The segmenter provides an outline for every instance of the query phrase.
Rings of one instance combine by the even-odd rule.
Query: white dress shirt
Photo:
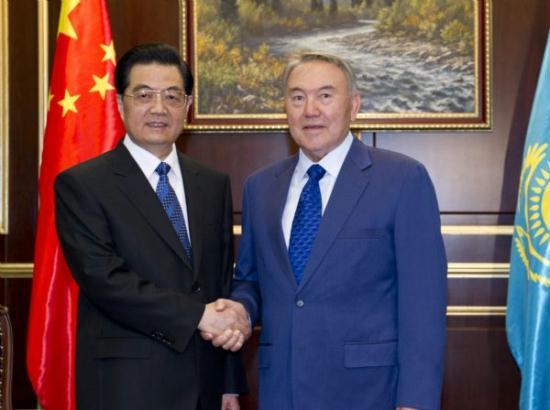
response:
[[[305,155],[300,148],[298,162],[292,176],[282,217],[282,228],[285,242],[288,249],[293,220],[302,190],[309,178],[307,171],[311,165],[316,164]],[[342,165],[347,155],[353,141],[351,133],[348,134],[341,144],[323,157],[318,164],[324,168],[326,172],[319,182],[322,201],[322,212],[323,214],[329,200]]]
[[[153,154],[134,143],[128,135],[126,135],[123,142],[133,158],[137,163],[153,189],[156,193],[156,189],[159,179],[159,175],[154,171],[161,162],[166,162],[170,167],[168,174],[169,183],[174,190],[181,208],[189,237],[190,235],[183,179],[177,154],[174,143],[172,149],[168,156],[162,161]],[[190,236],[189,240],[191,244]]]

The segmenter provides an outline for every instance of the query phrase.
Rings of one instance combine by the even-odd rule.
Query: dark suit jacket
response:
[[[262,327],[259,350],[259,400],[261,410],[297,409],[395,410],[396,404],[425,409],[438,409],[442,382],[445,329],[446,283],[446,260],[440,229],[439,212],[433,187],[425,168],[418,162],[399,154],[371,148],[355,140],[344,162],[325,211],[301,282],[297,285],[291,269],[281,227],[281,219],[291,178],[297,162],[297,155],[250,176],[245,186],[243,212],[243,232],[232,298],[244,303],[253,320],[261,317]]]
[[[186,156],[179,154],[187,201],[189,225],[193,250],[194,268],[190,266],[180,242],[161,204],[146,178],[125,147],[121,142],[115,149],[61,173],[55,182],[56,202],[56,224],[65,257],[80,290],[78,305],[76,373],[77,406],[79,410],[148,410],[195,409],[199,399],[204,410],[219,410],[222,392],[242,392],[244,385],[238,359],[202,340],[196,330],[206,303],[228,294],[232,273],[232,212],[230,182],[227,176],[208,169]]]

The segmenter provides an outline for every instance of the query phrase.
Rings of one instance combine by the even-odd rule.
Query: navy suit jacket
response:
[[[446,260],[441,233],[438,206],[432,183],[424,167],[415,160],[399,154],[368,147],[358,141],[354,141],[341,169],[325,211],[301,283],[297,285],[292,272],[281,227],[281,219],[291,178],[297,162],[297,155],[251,175],[245,185],[243,211],[243,232],[232,297],[245,305],[253,321],[260,319],[262,324],[259,351],[259,397],[261,410],[300,409],[393,410],[398,405],[427,409],[439,409],[445,337],[446,281]]]

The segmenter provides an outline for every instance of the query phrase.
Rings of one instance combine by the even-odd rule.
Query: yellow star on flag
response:
[[[116,57],[114,45],[114,42],[111,40],[112,41],[108,44],[100,44],[100,47],[104,50],[105,54],[102,60],[102,62],[107,61],[112,61],[113,64],[116,64]]]
[[[99,77],[95,75],[93,75],[93,79],[95,83],[95,84],[90,90],[90,92],[98,92],[103,100],[105,99],[106,92],[110,90],[114,90],[115,88],[114,86],[109,83],[109,73],[108,73],[103,77]]]
[[[59,105],[63,107],[63,111],[62,116],[65,117],[68,111],[71,111],[75,113],[79,113],[75,105],[75,103],[80,97],[80,95],[77,95],[71,96],[68,90],[69,89],[66,89],[64,99],[58,102]]]
[[[77,34],[69,18],[69,15],[73,10],[80,2],[80,0],[63,0],[61,6],[60,18],[59,23],[58,35],[62,33],[73,39],[78,39]]]

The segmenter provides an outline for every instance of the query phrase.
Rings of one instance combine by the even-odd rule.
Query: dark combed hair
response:
[[[148,44],[142,44],[134,47],[127,51],[120,59],[115,69],[115,86],[118,94],[121,96],[129,85],[129,76],[132,68],[136,65],[156,64],[170,66],[174,66],[179,69],[184,85],[184,91],[189,96],[192,92],[194,81],[192,74],[187,64],[183,60],[175,48],[166,44],[158,43],[152,43]]]

